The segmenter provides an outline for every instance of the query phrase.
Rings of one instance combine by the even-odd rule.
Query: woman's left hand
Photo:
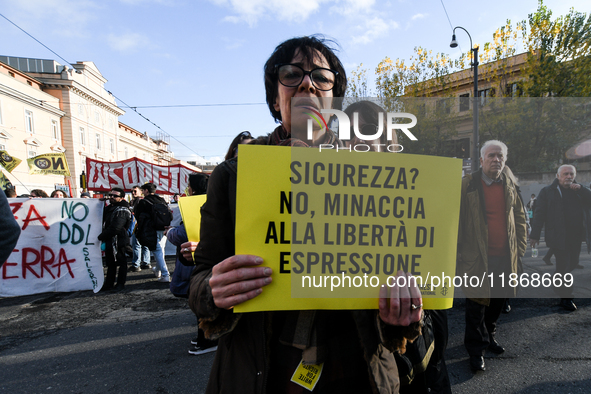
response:
[[[396,276],[393,282],[393,286],[384,285],[380,288],[379,303],[379,317],[387,324],[398,326],[407,326],[412,323],[420,321],[422,313],[422,299],[420,291],[415,280],[409,280],[413,275],[399,271]],[[388,288],[390,288],[390,295],[388,298]]]

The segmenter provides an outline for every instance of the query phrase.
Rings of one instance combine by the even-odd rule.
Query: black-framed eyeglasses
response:
[[[295,64],[278,64],[276,68],[279,82],[286,87],[296,87],[300,85],[307,74],[310,78],[312,83],[318,90],[325,91],[329,91],[334,87],[337,74],[339,73],[337,71],[325,68],[316,68],[310,71],[306,71],[301,67]]]

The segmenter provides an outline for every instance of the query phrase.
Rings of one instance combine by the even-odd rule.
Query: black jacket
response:
[[[127,230],[131,221],[131,213],[129,205],[127,201],[123,200],[117,203],[113,203],[106,207],[103,213],[103,231],[97,238],[102,241],[107,241],[114,237],[117,237],[117,242],[118,248],[123,248],[127,245],[129,245],[129,237]]]
[[[196,265],[191,278],[189,304],[194,313],[199,317],[200,325],[208,338],[219,339],[218,350],[211,371],[206,393],[267,393],[266,386],[270,364],[271,340],[273,336],[272,322],[281,312],[270,312],[236,313],[215,306],[209,283],[213,266],[235,253],[235,218],[237,159],[233,158],[218,165],[210,177],[206,202],[201,209],[201,238],[194,256]],[[362,349],[373,393],[398,393],[400,381],[393,351],[401,349],[408,339],[415,339],[420,333],[420,322],[407,327],[388,326],[379,319],[376,310],[336,311],[341,316],[349,316],[354,325],[350,330],[357,331],[357,339],[353,336],[348,340],[359,340]]]
[[[142,246],[145,246],[152,251],[156,249],[158,240],[156,231],[152,219],[152,208],[153,204],[163,204],[167,205],[166,201],[161,197],[155,194],[152,194],[145,197],[138,202],[134,210],[134,214],[137,221],[137,226],[136,235],[137,239]]]
[[[539,194],[536,201],[531,234],[529,238],[539,240],[542,227],[545,226],[545,240],[547,245],[551,248],[562,250],[566,249],[566,233],[565,214],[561,195],[558,190],[559,184],[557,178],[552,184],[542,189]],[[584,215],[584,223],[586,235],[585,239],[588,241],[591,233],[591,219],[588,212],[591,207],[591,190],[582,186],[576,193]]]

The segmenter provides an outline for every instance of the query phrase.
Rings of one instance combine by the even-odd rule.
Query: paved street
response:
[[[129,274],[126,291],[94,294],[90,292],[55,293],[0,299],[0,393],[199,393],[204,392],[213,355],[189,356],[190,339],[195,336],[196,322],[185,301],[171,295],[166,284],[156,283],[150,271]],[[557,299],[512,299],[513,312],[501,316],[498,340],[508,350],[500,356],[486,354],[487,371],[475,375],[470,372],[463,344],[463,299],[456,299],[449,313],[450,338],[447,353],[448,365],[454,393],[591,393],[591,299],[575,299],[580,310],[569,314],[557,306]],[[577,286],[576,294],[591,296],[588,285],[591,281],[591,259],[585,250],[582,254],[583,273],[587,279]],[[524,260],[525,272],[554,272],[540,260],[546,250],[540,247],[540,257],[533,259],[527,254]],[[529,295],[527,288],[519,294]],[[171,259],[168,268],[173,268]]]

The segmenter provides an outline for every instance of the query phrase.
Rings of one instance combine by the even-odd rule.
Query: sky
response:
[[[458,57],[470,48],[470,40],[463,31],[456,31],[460,48],[449,48],[453,26],[463,26],[470,34],[475,45],[491,41],[493,32],[509,19],[513,22],[522,20],[537,9],[538,0],[459,1],[452,0],[179,0],[0,0],[0,13],[46,46],[50,51],[0,16],[0,55],[57,60],[61,65],[66,63],[52,52],[71,62],[92,61],[107,80],[105,87],[118,98],[117,103],[127,113],[118,120],[155,138],[161,130],[170,135],[170,149],[179,160],[213,164],[221,162],[232,139],[244,129],[256,136],[266,135],[276,127],[265,102],[262,66],[278,44],[293,37],[319,33],[339,43],[338,55],[349,74],[361,64],[371,72],[384,57],[409,59],[417,46]],[[571,7],[580,12],[589,12],[587,0],[547,0],[543,3],[557,16],[566,14]],[[150,123],[125,105],[137,109]]]

